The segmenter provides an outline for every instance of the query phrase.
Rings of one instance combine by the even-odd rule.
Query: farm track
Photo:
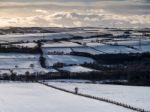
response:
[[[48,84],[47,84],[43,82],[37,82],[40,84],[44,85],[48,87],[52,87],[51,88],[59,90],[65,92],[76,95],[81,96],[87,98],[96,100],[101,101],[112,104],[123,107],[129,109],[133,111],[142,112],[150,112],[150,111],[137,107],[134,107],[128,104],[126,104],[119,102],[111,100],[106,98],[93,96],[91,95],[80,93],[76,93],[72,91],[58,87]]]

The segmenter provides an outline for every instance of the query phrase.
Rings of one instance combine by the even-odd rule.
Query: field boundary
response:
[[[150,111],[148,111],[144,109],[136,107],[131,106],[131,105],[119,102],[111,100],[106,98],[93,96],[91,95],[80,93],[76,93],[72,91],[68,90],[58,87],[48,84],[44,82],[41,82],[41,81],[37,83],[44,85],[48,87],[52,87],[51,88],[59,90],[65,92],[80,96],[92,99],[105,102],[108,103],[109,103],[119,106],[129,109],[134,111],[141,112],[150,112]]]

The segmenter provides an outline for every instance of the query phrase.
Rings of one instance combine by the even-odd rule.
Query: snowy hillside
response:
[[[79,92],[81,93],[85,93],[91,95],[102,97],[108,98],[116,101],[123,102],[127,104],[129,104],[133,106],[143,108],[147,110],[150,110],[150,106],[149,108],[150,102],[150,95],[147,93],[150,93],[150,89],[149,87],[145,87],[127,86],[110,85],[98,84],[76,83],[76,81],[68,81],[71,83],[68,83],[64,79],[62,83],[61,80],[55,81],[49,82],[49,84],[54,85],[58,87],[64,88],[69,90],[74,91],[74,88],[77,87],[79,88]],[[70,82],[74,82],[72,83]]]
[[[46,69],[42,68],[39,62],[39,55],[29,54],[12,53],[0,53],[0,75],[5,74],[5,73],[10,75],[12,73],[10,73],[11,71],[17,75],[25,75],[27,71],[28,72],[31,74],[36,73],[47,73],[51,71],[51,70]]]
[[[1,83],[0,86],[0,91],[1,89],[0,96],[0,111],[3,112],[51,112],[49,111],[56,112],[81,112],[131,112],[130,110],[114,105],[102,102],[89,99],[77,96],[60,91],[35,83]]]
[[[61,68],[58,70],[68,71],[69,72],[76,73],[89,72],[95,71],[95,70],[84,67],[80,66],[68,66],[66,67]]]
[[[62,63],[66,65],[71,65],[78,64],[76,65],[87,63],[92,63],[95,61],[93,59],[85,57],[79,56],[65,55],[47,55],[46,58],[47,59],[46,64],[48,66],[52,66],[57,63]]]

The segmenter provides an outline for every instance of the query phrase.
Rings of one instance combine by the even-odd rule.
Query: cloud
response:
[[[38,13],[48,14],[48,11],[47,10],[37,9],[34,11]]]
[[[63,27],[61,26],[70,27],[77,27],[86,26],[105,27],[144,27],[148,27],[150,24],[150,15],[130,15],[126,16],[112,13],[103,11],[101,10],[98,11],[93,9],[94,10],[86,10],[86,11],[81,13],[80,10],[76,10],[75,12],[63,12],[65,11],[59,12],[51,13],[47,11],[41,10],[38,9],[38,11],[36,10],[39,14],[35,16],[26,17],[8,18],[0,18],[0,24],[4,26],[44,26]],[[44,16],[43,14],[44,12]]]
[[[0,0],[0,26],[51,26],[51,27],[55,26],[62,27],[62,26],[71,27],[90,26],[97,27],[150,27],[150,10],[149,4],[150,2],[147,0],[93,0],[75,0],[77,1],[69,0],[29,0]]]

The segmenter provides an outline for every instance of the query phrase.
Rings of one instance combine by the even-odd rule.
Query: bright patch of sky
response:
[[[150,27],[150,0],[0,0],[0,27],[17,26],[23,26],[28,27],[32,26],[55,27],[109,27],[141,27]]]

